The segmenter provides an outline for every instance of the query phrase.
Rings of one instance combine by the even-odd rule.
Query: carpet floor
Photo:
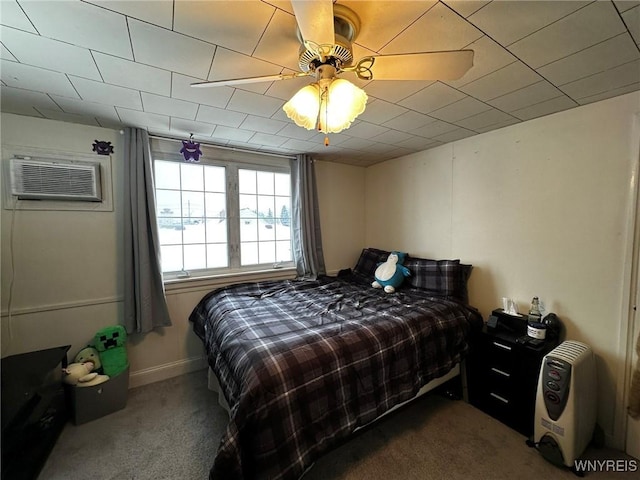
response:
[[[527,447],[523,436],[465,402],[447,398],[437,394],[428,394],[384,418],[349,441],[321,458],[304,476],[304,480],[439,480],[450,479],[507,480],[572,479],[577,478],[571,471],[558,468],[549,463],[534,449]],[[206,371],[199,371],[130,390],[126,409],[78,426],[68,422],[37,480],[206,480],[221,436],[228,419],[226,412],[217,404],[217,394],[207,389]],[[605,460],[622,460],[625,465],[640,465],[629,456],[611,449],[589,447],[583,458]],[[640,470],[621,473],[610,471],[587,472],[586,478],[597,480],[640,479]]]

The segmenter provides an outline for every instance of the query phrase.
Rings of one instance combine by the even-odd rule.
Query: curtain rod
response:
[[[288,159],[297,159],[296,155],[291,155],[279,154],[270,152],[266,152],[241,148],[237,147],[232,147],[206,142],[198,142],[200,143],[209,146],[217,148],[245,153],[278,157]],[[149,133],[150,137],[169,140],[178,142],[182,141],[180,139],[163,135]]]

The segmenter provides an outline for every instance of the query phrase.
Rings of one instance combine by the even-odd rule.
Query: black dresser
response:
[[[70,346],[63,346],[54,348],[6,357],[1,359],[2,450],[1,480],[31,480],[36,479],[64,426],[69,418],[68,404],[61,381],[62,375],[61,369],[67,365],[67,352]]]
[[[470,403],[519,432],[528,437],[533,436],[533,430],[538,379],[543,357],[558,345],[557,340],[549,340],[539,343],[523,343],[526,336],[526,322],[523,317],[508,324],[499,323],[494,327],[484,326],[482,331],[476,334],[467,363],[468,394]]]

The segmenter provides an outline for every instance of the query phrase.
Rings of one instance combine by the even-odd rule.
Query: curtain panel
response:
[[[159,235],[156,219],[153,169],[148,132],[135,128],[125,128],[124,181],[124,318],[124,324],[128,333],[145,333],[159,327],[172,326],[166,302],[161,268]]]
[[[293,256],[299,278],[315,278],[326,273],[323,254],[319,211],[314,164],[310,156],[304,154],[291,161],[293,236]]]

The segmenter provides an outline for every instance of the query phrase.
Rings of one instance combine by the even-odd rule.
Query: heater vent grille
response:
[[[11,179],[11,193],[20,199],[33,200],[53,200],[102,202],[100,167],[99,163],[79,162],[39,159],[30,159],[12,158],[11,163],[10,175]]]

